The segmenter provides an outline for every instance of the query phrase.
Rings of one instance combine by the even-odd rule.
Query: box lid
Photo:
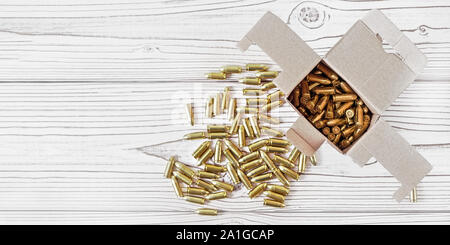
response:
[[[308,74],[321,59],[321,57],[315,53],[313,49],[311,48],[279,18],[270,12],[267,12],[252,28],[242,39],[238,44],[241,51],[246,51],[251,44],[256,44],[279,65],[282,70],[281,74],[273,81],[285,94],[289,94],[300,81],[303,78]]]
[[[419,72],[423,69],[426,63],[426,58],[420,51],[401,31],[378,10],[372,10],[362,19],[356,22],[352,27],[342,38],[329,52],[324,59],[326,63],[348,82],[374,113],[380,114],[387,108],[414,79]],[[388,53],[384,51],[381,38],[392,47],[396,53]]]

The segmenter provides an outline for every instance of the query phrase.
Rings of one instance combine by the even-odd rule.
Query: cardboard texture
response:
[[[362,166],[373,156],[401,183],[401,187],[394,193],[393,198],[399,202],[431,171],[432,167],[415,149],[384,121],[379,116],[409,85],[426,64],[426,58],[414,44],[385,16],[379,10],[372,10],[363,18],[355,23],[351,28],[328,53],[322,60],[349,84],[374,114],[369,129],[355,142],[343,152],[335,147],[338,151],[351,157],[354,162]],[[237,45],[243,52],[252,44],[256,44],[281,67],[282,72],[273,82],[288,96],[300,82],[322,59],[294,32],[279,18],[268,11],[244,37]],[[328,139],[323,135],[294,107],[299,116],[298,120],[293,124],[286,134],[289,140],[301,151],[307,155],[312,155]],[[386,42],[394,49],[395,53],[388,53],[384,50],[382,41]]]

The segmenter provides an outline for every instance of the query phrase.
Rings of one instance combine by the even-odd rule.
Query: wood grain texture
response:
[[[446,1],[383,1],[363,2],[341,1],[282,1],[260,0],[236,1],[128,1],[123,0],[41,1],[21,1],[0,2],[0,175],[0,224],[251,224],[450,224],[450,67],[450,3]],[[228,86],[233,86],[233,97],[242,98],[236,78],[218,82],[205,80],[202,75],[225,64],[243,64],[247,62],[274,63],[254,45],[244,55],[235,48],[236,43],[268,9],[280,16],[320,54],[324,55],[357,19],[373,8],[380,8],[430,59],[425,70],[382,116],[406,138],[435,167],[418,187],[418,203],[412,204],[407,201],[398,204],[390,197],[399,185],[374,159],[362,169],[326,145],[318,151],[319,166],[308,169],[300,182],[295,182],[287,201],[287,208],[281,210],[263,207],[260,199],[250,200],[243,189],[236,191],[231,199],[211,202],[211,206],[224,210],[218,217],[205,217],[194,214],[195,205],[176,198],[169,181],[161,176],[168,156],[176,154],[183,163],[194,163],[190,154],[200,141],[188,142],[181,140],[183,134],[204,128],[206,123],[222,120],[203,118],[203,104],[207,97]],[[296,119],[296,113],[286,105],[275,113],[282,121],[280,128],[285,131]],[[195,103],[196,127],[187,126],[182,105],[188,101]],[[301,15],[304,8],[315,11],[313,17]]]

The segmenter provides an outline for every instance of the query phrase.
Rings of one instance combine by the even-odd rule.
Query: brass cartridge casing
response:
[[[269,146],[286,147],[290,146],[292,144],[288,141],[283,139],[271,138],[269,138],[268,140],[268,144]]]
[[[238,80],[241,83],[249,85],[260,85],[261,83],[261,79],[256,77],[244,77],[246,78],[242,78]]]
[[[275,207],[285,208],[284,207],[286,206],[284,205],[286,204],[282,203],[269,199],[264,199],[264,205]]]
[[[324,73],[326,76],[332,80],[337,80],[339,78],[337,74],[329,68],[329,67],[322,63],[320,63],[317,65],[317,69]]]
[[[273,178],[273,174],[269,172],[270,173],[267,173],[260,175],[255,176],[251,178],[251,182],[258,183],[269,180]]]
[[[218,210],[214,209],[206,208],[201,208],[196,210],[196,213],[200,215],[209,215],[214,216],[218,215]]]
[[[242,71],[242,67],[237,65],[226,65],[228,66],[224,66],[219,70],[223,73],[241,73]]]
[[[339,133],[339,135],[338,133],[333,141],[334,144],[337,145],[338,145],[340,139],[342,135],[342,133]]]
[[[316,82],[315,83],[311,83],[308,87],[309,90],[312,90],[316,87],[320,85],[320,83]]]
[[[298,173],[291,169],[282,165],[280,166],[279,167],[280,171],[287,176],[288,176],[296,180],[298,180],[300,176]]]
[[[350,145],[352,143],[347,139],[345,139],[341,141],[339,146],[340,146],[341,149],[344,149]]]
[[[191,168],[180,162],[176,161],[174,162],[176,163],[174,163],[178,170],[182,173],[188,176],[188,177],[193,178],[195,175],[195,171],[191,169]]]
[[[320,99],[316,105],[315,107],[315,111],[320,112],[322,112],[325,108],[327,105],[329,100],[329,96],[325,95],[324,96],[320,98]]]
[[[258,114],[258,119],[264,122],[271,124],[280,124],[280,120],[276,118],[274,118],[264,114]]]
[[[336,91],[334,87],[315,87],[312,91],[317,94],[328,95],[333,95],[337,92]]]
[[[274,137],[283,137],[284,135],[284,133],[280,131],[264,126],[262,126],[261,129],[261,133],[267,135]]]
[[[256,159],[252,161],[242,164],[240,167],[243,171],[245,171],[253,169],[261,165],[262,163],[262,159],[258,158],[259,159]]]
[[[219,173],[226,172],[226,168],[222,166],[218,165],[206,164],[204,164],[204,171],[215,173]]]
[[[279,101],[275,101],[270,103],[263,106],[260,111],[264,113],[267,112],[269,112],[274,109],[279,107],[284,104],[284,101],[282,100],[277,100]]]
[[[261,183],[259,184],[251,190],[248,194],[250,198],[254,198],[258,196],[263,193],[266,188],[269,185],[266,183]]]
[[[218,140],[216,143],[215,147],[214,156],[214,161],[215,163],[219,163],[222,162],[222,152],[223,144],[221,140]]]
[[[201,144],[200,145],[193,153],[192,156],[196,159],[198,159],[211,145],[211,141],[206,141]]]
[[[173,174],[175,177],[188,185],[191,185],[193,182],[193,180],[189,177],[185,175],[178,171],[174,171]]]
[[[232,122],[232,124],[229,130],[229,134],[232,135],[236,134],[238,127],[239,124],[243,114],[241,113],[237,113],[237,114],[234,118]]]
[[[326,126],[332,127],[338,125],[338,126],[346,124],[346,120],[345,119],[337,118],[339,119],[334,119],[328,120],[326,124],[328,125]]]
[[[306,102],[305,106],[310,112],[315,113],[315,106],[319,99],[319,96],[316,94],[312,99]]]
[[[297,148],[294,148],[291,152],[288,158],[289,161],[293,163],[295,163],[298,159],[301,153]]]
[[[272,82],[268,82],[264,83],[261,87],[261,88],[263,91],[267,91],[271,89],[276,88],[276,85]]]
[[[270,198],[281,203],[284,203],[285,199],[285,196],[282,195],[275,192],[269,191],[265,191],[265,195]]]
[[[234,119],[236,111],[237,99],[235,98],[231,98],[229,104],[227,114],[227,119],[230,121]]]
[[[227,78],[227,75],[225,73],[219,72],[214,72],[210,73],[207,73],[206,76],[207,79],[213,79],[222,80]]]
[[[271,101],[272,102],[274,102],[280,100],[285,94],[280,90],[278,90],[272,93],[267,95],[267,99]]]
[[[356,94],[352,94],[349,93],[345,94],[337,94],[333,95],[333,101],[334,103],[339,102],[345,102],[354,101],[356,100],[358,96]]]
[[[315,127],[319,129],[324,128],[326,125],[326,120],[318,120],[320,121],[316,121],[314,124]]]
[[[199,179],[197,179],[195,183],[197,185],[201,187],[202,187],[210,192],[218,191],[217,190],[217,189],[214,185],[207,181]]]
[[[415,187],[414,187],[411,192],[410,195],[410,201],[414,203],[417,202],[417,191]]]
[[[270,102],[269,101],[269,100],[265,98],[246,98],[246,105],[249,106],[261,105],[265,105]]]
[[[295,164],[287,159],[283,157],[278,155],[274,155],[273,161],[276,163],[282,164],[280,165],[293,169],[291,168],[295,168]]]
[[[307,101],[311,99],[310,88],[308,85],[308,82],[306,80],[302,80],[300,83],[300,90],[302,99],[303,99]],[[296,94],[293,95],[296,96]],[[305,102],[304,100],[303,102]]]
[[[268,65],[263,64],[259,64],[251,63],[252,64],[247,64],[246,66],[246,70],[251,71],[265,71],[269,69]]]
[[[193,196],[185,196],[185,200],[191,202],[199,204],[202,204],[202,206],[205,202],[205,198]]]
[[[331,130],[333,134],[339,134],[341,131],[339,126],[333,126]]]
[[[179,183],[176,177],[174,176],[172,176],[171,179],[172,184],[175,192],[178,197],[183,197],[184,195],[181,188]]]
[[[193,105],[192,103],[188,103],[185,108],[189,124],[192,126],[194,125],[194,120]]]
[[[256,75],[258,78],[265,79],[272,79],[277,77],[278,75],[278,71],[261,71],[256,74]]]
[[[246,155],[241,157],[238,161],[242,164],[250,162],[259,158],[260,156],[258,151],[254,151],[256,152],[252,152]]]
[[[259,113],[259,108],[253,107],[239,107],[238,109],[237,107],[237,112],[241,112],[245,114],[255,114]]]
[[[268,143],[269,142],[265,139],[263,139],[258,141],[257,141],[249,145],[248,144],[248,149],[252,152],[257,150],[267,145]]]
[[[348,109],[345,111],[345,115],[347,119],[350,119],[354,117],[355,116],[355,112],[354,109]]]
[[[311,120],[312,123],[314,123],[320,120],[324,117],[325,113],[325,110],[324,110],[319,113],[315,115],[314,116]]]
[[[327,119],[333,119],[334,117],[334,105],[330,99],[327,104],[326,112],[325,117]]]
[[[173,177],[172,176],[172,174],[175,162],[175,157],[173,156],[171,156],[168,161],[166,165],[166,167],[164,173],[164,177],[169,178]]]
[[[306,155],[302,153],[300,154],[300,158],[298,166],[298,170],[300,173],[304,173],[306,169]]]
[[[266,189],[269,191],[271,191],[285,196],[289,194],[289,189],[284,186],[272,184],[268,184]]]
[[[327,136],[327,135],[331,133],[331,129],[329,127],[325,127],[322,129],[322,133]]]
[[[246,139],[245,130],[243,125],[240,125],[238,131],[238,143],[239,147],[245,147],[246,145]]]
[[[271,146],[266,146],[263,148],[265,152],[272,153],[279,153],[283,154],[289,152],[289,150],[285,148],[281,147]]]
[[[259,175],[267,171],[268,169],[269,168],[265,165],[262,165],[248,172],[247,175],[249,177],[251,177]]]
[[[237,158],[241,158],[244,154],[232,141],[228,139],[225,139],[223,140],[225,144],[228,148]]]
[[[253,130],[252,131],[251,126],[249,118],[245,118],[244,120],[243,118],[243,123],[242,123],[244,127],[245,132],[248,137],[252,139],[256,137],[255,136]]]
[[[208,194],[210,193],[206,190],[202,188],[198,187],[187,187],[186,189],[186,193],[189,195],[198,195],[203,196]]]
[[[228,195],[226,191],[219,191],[221,192],[211,193],[206,196],[207,201],[208,200],[213,200],[222,199],[228,197]]]
[[[355,103],[353,102],[345,102],[344,104],[337,108],[336,113],[339,117],[343,116],[343,115],[347,109],[348,109]]]
[[[205,152],[198,160],[198,161],[197,165],[201,165],[207,162],[214,154],[213,150],[209,148],[205,151]]]
[[[222,93],[217,93],[214,99],[213,108],[213,114],[216,116],[220,115],[221,114],[222,114],[221,106],[222,98]]]
[[[229,133],[225,132],[217,132],[215,133],[208,133],[208,138],[211,139],[221,139],[226,138],[230,136]]]
[[[331,133],[330,132],[327,136],[328,140],[333,141],[334,141],[334,140],[336,136],[335,134]]]
[[[198,178],[215,179],[216,179],[220,178],[220,174],[219,176],[218,174],[204,171],[197,171],[197,173],[196,174]]]
[[[298,87],[296,87],[293,92],[292,95],[293,93],[293,105],[296,107],[300,106],[300,88]]]
[[[213,97],[209,97],[206,103],[205,112],[205,117],[208,118],[212,118],[214,116],[213,111],[214,99]]]
[[[192,133],[187,134],[182,137],[186,140],[203,139],[207,138],[206,137],[206,133],[204,132],[194,132]]]
[[[251,118],[250,116],[250,122],[251,128],[255,136],[259,138],[260,136],[261,138],[261,131],[259,126],[258,121],[256,116],[252,116]]]
[[[290,185],[289,181],[286,178],[276,166],[265,151],[260,151],[261,158],[262,158],[265,163],[277,178],[283,185],[288,186]]]
[[[363,126],[363,121],[364,113],[361,105],[357,105],[356,110],[356,119],[355,124],[357,128],[362,128]]]
[[[342,131],[342,135],[346,138],[350,136],[356,129],[356,125],[354,125],[350,127],[345,129],[345,130]]]
[[[258,96],[263,94],[267,91],[263,91],[262,89],[250,88],[245,88],[241,91],[243,91],[243,95],[248,96]]]
[[[227,132],[227,126],[225,125],[207,125],[207,133],[218,133]]]
[[[314,74],[308,74],[306,78],[308,79],[306,80],[313,82],[317,82],[323,85],[330,85],[331,83],[331,81],[327,78],[323,76]]]
[[[340,81],[339,85],[340,87],[345,93],[349,93],[353,94],[354,92],[352,88],[351,90],[351,88],[346,82]]]
[[[228,104],[230,99],[230,93],[231,87],[228,86],[224,88],[224,91],[222,97],[221,106],[221,110],[223,111],[228,108]]]
[[[237,173],[239,178],[240,178],[241,181],[248,190],[251,190],[253,188],[253,184],[252,183],[248,178],[246,174],[240,169],[237,169]]]
[[[238,166],[239,168],[239,163],[238,161],[229,148],[227,148],[223,150],[223,153],[227,159],[233,166],[237,168]]]
[[[222,189],[226,191],[231,192],[234,190],[234,186],[228,183],[216,180],[211,180],[211,181],[214,185],[215,186],[218,188]]]
[[[240,182],[240,180],[235,169],[231,163],[229,161],[226,165],[227,169],[229,175],[232,180],[233,184],[239,184]]]

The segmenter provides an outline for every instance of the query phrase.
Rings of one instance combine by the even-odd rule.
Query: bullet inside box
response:
[[[310,156],[314,154],[325,141],[329,142],[336,150],[351,157],[354,162],[362,166],[372,157],[376,158],[402,185],[393,195],[394,199],[401,201],[432,169],[431,164],[424,158],[402,137],[387,123],[380,116],[383,112],[409,85],[422,70],[426,64],[426,58],[419,50],[381,11],[371,10],[362,19],[358,20],[328,53],[323,58],[318,55],[282,20],[270,12],[266,13],[244,37],[237,45],[243,52],[252,44],[256,44],[282,68],[280,75],[273,81],[285,95],[291,95],[302,80],[307,80],[307,75],[314,71],[318,64],[323,64],[328,67],[347,83],[372,114],[368,129],[348,146],[341,149],[337,146],[312,124],[299,109],[290,102],[299,116],[297,120],[286,133],[287,138],[302,152]],[[395,52],[387,53],[383,47],[383,42],[390,44]]]

